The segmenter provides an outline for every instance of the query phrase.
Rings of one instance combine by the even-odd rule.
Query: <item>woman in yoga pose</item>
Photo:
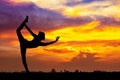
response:
[[[26,49],[29,48],[35,48],[39,46],[45,46],[51,44],[52,44],[58,41],[59,37],[58,38],[57,36],[55,41],[45,43],[41,42],[41,40],[45,40],[45,33],[44,32],[40,32],[37,34],[33,33],[31,29],[28,27],[26,23],[28,22],[28,17],[27,15],[24,21],[23,21],[21,25],[17,28],[16,33],[17,31],[17,35],[20,43],[20,48],[21,52],[22,62],[27,73],[29,72],[29,71],[26,60]],[[25,25],[26,28],[30,33],[33,37],[33,40],[29,41],[24,38],[21,32],[21,31]]]

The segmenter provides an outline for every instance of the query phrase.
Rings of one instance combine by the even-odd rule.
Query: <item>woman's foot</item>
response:
[[[24,23],[28,22],[28,17],[27,15],[24,21]]]
[[[25,22],[28,22],[28,16],[26,16]]]

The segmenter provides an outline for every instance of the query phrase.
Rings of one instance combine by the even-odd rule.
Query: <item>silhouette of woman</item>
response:
[[[29,71],[26,60],[26,49],[29,48],[35,48],[39,46],[45,46],[51,44],[52,44],[58,41],[59,37],[58,38],[57,36],[55,41],[45,43],[41,42],[41,40],[45,40],[45,33],[43,32],[39,32],[38,35],[37,35],[31,31],[31,30],[27,25],[26,23],[28,22],[28,17],[27,15],[24,21],[23,21],[21,25],[17,28],[17,31],[16,29],[17,34],[20,44],[20,48],[21,52],[22,62],[27,73],[29,72]],[[34,40],[29,41],[25,39],[22,35],[21,31],[25,25],[26,28],[34,38],[32,39]]]

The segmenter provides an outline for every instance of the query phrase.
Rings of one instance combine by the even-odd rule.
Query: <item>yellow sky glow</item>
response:
[[[110,27],[106,27],[108,26],[101,28],[103,29],[97,29],[96,26],[100,24],[98,21],[94,21],[82,26],[73,26],[61,29],[59,29],[51,31],[45,32],[46,34],[46,38],[50,40],[50,41],[55,40],[56,35],[57,36],[60,36],[60,38],[59,42],[56,43],[51,45],[51,46],[42,47],[38,47],[37,49],[28,50],[28,56],[30,56],[43,55],[40,58],[40,59],[45,60],[47,59],[48,60],[52,58],[57,60],[58,61],[69,61],[76,56],[82,51],[84,52],[88,52],[92,54],[96,54],[96,56],[101,57],[101,60],[113,60],[114,58],[119,58],[118,54],[117,56],[115,57],[115,55],[108,57],[110,58],[105,58],[112,52],[117,51],[117,53],[119,53],[119,50],[120,46],[116,47],[108,45],[106,45],[112,42],[113,44],[115,41],[116,45],[118,41],[119,43],[120,37],[119,38],[120,32],[120,28],[119,30],[118,26]],[[34,38],[29,34],[23,31],[21,32],[23,32],[26,39],[31,40]],[[18,44],[18,41],[15,40],[10,42],[10,45],[14,45]],[[4,36],[9,34],[4,34],[2,38],[9,38],[9,36]],[[83,57],[85,57],[86,59],[85,53]],[[50,56],[53,55],[55,56]],[[46,57],[48,58],[45,58]]]

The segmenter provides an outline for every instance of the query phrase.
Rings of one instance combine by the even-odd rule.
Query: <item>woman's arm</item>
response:
[[[54,41],[49,42],[45,43],[42,42],[41,44],[40,42],[40,46],[46,46],[54,43],[58,41],[59,37],[56,37],[56,40]]]
[[[25,24],[26,29],[28,30],[33,37],[37,35],[35,34],[34,34],[30,28]]]
[[[17,30],[15,31],[20,32],[28,21],[28,17],[27,15],[25,19],[17,29]]]

